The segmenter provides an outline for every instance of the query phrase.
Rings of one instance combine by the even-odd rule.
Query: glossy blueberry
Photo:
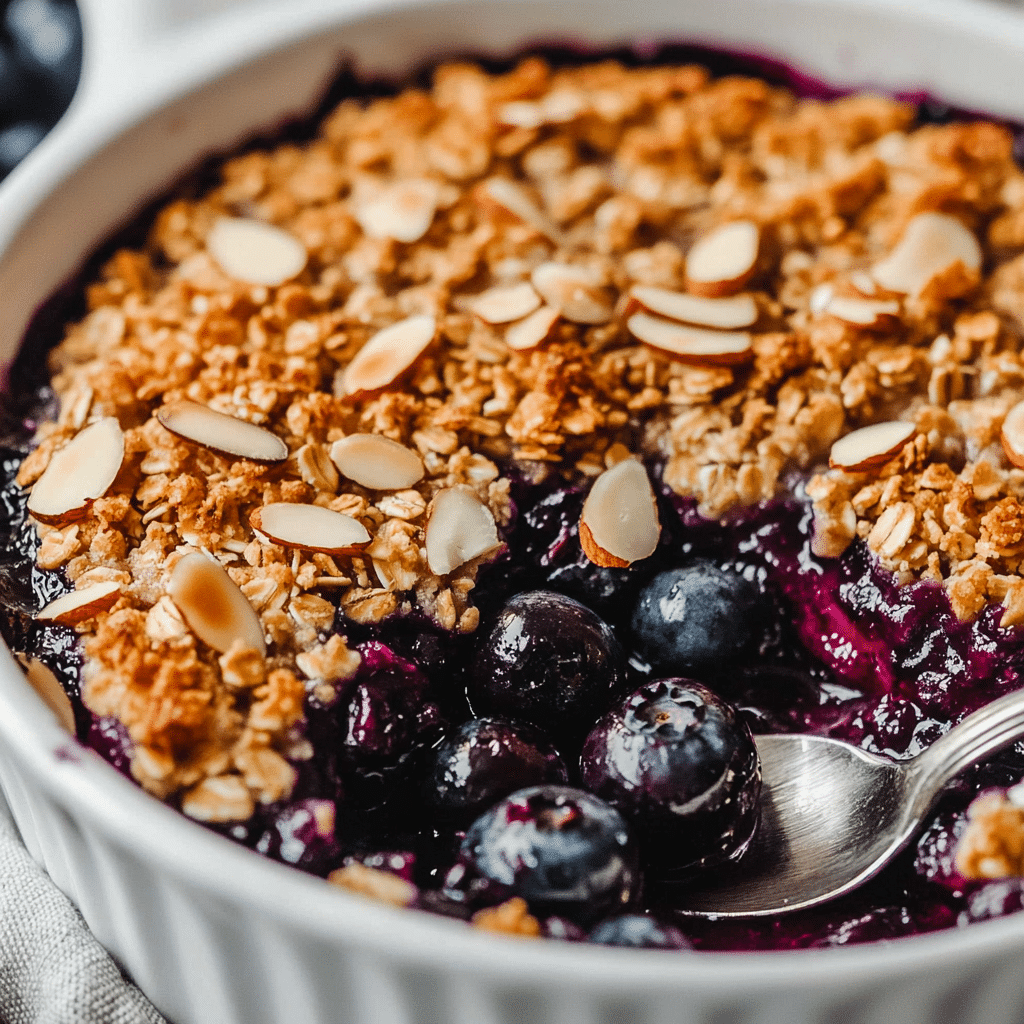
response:
[[[593,928],[588,937],[591,942],[611,946],[634,948],[677,950],[691,949],[692,945],[681,931],[676,927],[644,914],[624,914],[606,919]]]
[[[477,875],[527,900],[535,914],[554,914],[585,923],[629,907],[637,895],[639,880],[636,848],[628,826],[618,812],[592,794],[566,786],[542,786],[517,790],[477,819],[469,829],[461,848],[462,858]]]
[[[994,881],[981,885],[968,896],[967,907],[962,916],[965,923],[988,920],[1024,910],[1024,878],[1009,878]]]
[[[530,786],[567,782],[566,767],[556,750],[535,728],[495,718],[475,718],[463,723],[447,735],[432,749],[428,763],[424,794],[426,801],[437,815],[447,821],[467,823],[513,791]]]
[[[23,66],[17,58],[8,42],[0,37],[0,112],[7,117],[22,115],[30,104],[31,84]]]
[[[636,650],[655,670],[663,673],[702,674],[736,662],[755,649],[762,630],[761,601],[757,585],[736,571],[720,567],[710,561],[698,560],[684,567],[659,574],[641,592],[633,613],[631,627]]]
[[[49,105],[54,119],[69,103],[77,85],[81,67],[82,43],[81,24],[75,4],[69,0],[11,0],[4,14],[4,26],[13,43],[18,58],[25,67],[38,78],[51,101]]]
[[[397,657],[383,644],[371,643],[361,646],[363,662],[358,675],[345,691],[338,708],[341,731],[341,752],[346,759],[357,764],[377,764],[394,762],[410,750],[421,736],[438,723],[440,715],[437,706],[430,697],[428,681],[414,664]]]
[[[20,121],[0,130],[0,174],[7,174],[39,143],[49,130],[48,126],[36,121]]]
[[[733,708],[700,683],[682,678],[649,681],[599,721],[584,743],[580,769],[585,786],[619,809],[638,831],[649,863],[665,869],[693,868],[716,864],[740,854],[749,842],[756,824],[760,791],[760,764],[751,733]]]
[[[490,633],[481,642],[469,681],[468,694],[474,712],[533,722],[555,735],[558,730],[580,736],[620,689],[624,676],[624,656],[611,628],[592,611],[573,599],[551,591],[541,590],[519,594],[506,603]]]

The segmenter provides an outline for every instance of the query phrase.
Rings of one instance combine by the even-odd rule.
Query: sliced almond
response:
[[[618,462],[597,477],[583,505],[579,527],[581,544],[587,557],[597,565],[608,567],[625,567],[654,553],[660,537],[660,528],[656,500],[645,469],[637,459],[631,457]]]
[[[474,297],[470,305],[473,312],[487,323],[498,325],[520,320],[536,310],[541,304],[541,299],[531,284],[526,281],[518,284],[492,288]]]
[[[497,108],[497,118],[500,124],[507,126],[531,130],[538,128],[544,123],[544,112],[540,104],[530,101],[519,100],[505,103]]]
[[[477,194],[480,202],[483,206],[502,211],[523,222],[558,245],[564,241],[563,233],[538,205],[523,187],[509,178],[499,177],[491,177],[480,184]]]
[[[48,604],[35,615],[37,620],[45,622],[54,622],[70,626],[87,620],[99,613],[113,607],[120,595],[120,584],[115,581],[106,581],[93,584],[64,595]]]
[[[603,324],[609,322],[613,315],[613,303],[590,271],[583,267],[550,261],[539,264],[532,272],[531,279],[533,286],[549,306],[558,309],[567,321],[582,324]]]
[[[76,728],[73,707],[69,698],[55,675],[50,668],[37,658],[27,658],[18,654],[18,659],[22,664],[29,682],[43,701],[54,714],[64,729],[72,735],[76,734]]]
[[[203,554],[195,552],[182,556],[175,565],[171,573],[168,592],[176,607],[198,638],[220,653],[227,652],[236,640],[241,640],[245,646],[265,654],[266,648],[263,630],[256,612],[221,564]]]
[[[293,235],[274,225],[256,219],[220,217],[214,224],[206,240],[207,249],[225,273],[236,280],[255,285],[277,286],[297,276],[304,268],[308,259],[306,249]]]
[[[864,271],[855,271],[850,276],[850,282],[855,289],[863,295],[870,297],[876,295],[878,291],[878,286],[870,274]]]
[[[687,325],[659,318],[643,312],[633,314],[627,321],[628,330],[639,340],[673,356],[681,361],[698,365],[730,365],[745,362],[753,356],[752,335],[748,332],[715,330]]]
[[[1004,419],[1001,431],[1001,439],[1004,451],[1011,464],[1019,468],[1024,468],[1024,402],[1019,402],[1010,409]]]
[[[822,283],[815,287],[810,293],[808,303],[808,308],[813,315],[819,315],[824,313],[835,294],[834,286],[830,283]]]
[[[115,479],[122,465],[125,448],[124,436],[116,417],[106,417],[81,430],[72,440],[52,455],[46,468],[34,485],[27,501],[28,512],[38,521],[51,525],[59,525],[83,517],[95,499],[104,495]]]
[[[722,225],[696,241],[687,255],[685,274],[688,289],[695,294],[714,297],[731,294],[739,290],[753,275],[760,247],[760,230],[753,221],[739,220]]]
[[[376,392],[390,385],[414,364],[416,360],[434,339],[437,331],[437,320],[431,315],[417,314],[384,328],[371,337],[340,375],[340,397]]]
[[[549,306],[543,306],[522,320],[510,326],[505,333],[505,343],[510,349],[521,351],[535,348],[550,336],[555,325],[562,317],[559,310]]]
[[[225,454],[261,462],[277,462],[288,458],[287,444],[274,433],[264,428],[192,401],[183,400],[165,405],[156,411],[156,417],[165,428],[178,436]]]
[[[417,453],[397,442],[381,435],[361,433],[349,435],[334,442],[330,451],[331,459],[343,476],[371,490],[397,491],[409,488],[421,480],[425,472],[424,464]]]
[[[367,235],[376,238],[389,238],[402,243],[416,242],[427,233],[435,217],[439,195],[439,187],[436,181],[428,179],[413,179],[392,183],[371,199],[358,206],[355,211],[355,218]]]
[[[266,505],[253,511],[249,516],[250,525],[272,541],[287,547],[330,554],[352,554],[369,544],[372,538],[362,523],[349,515],[311,504],[278,502]]]
[[[976,272],[981,268],[982,252],[976,237],[961,221],[950,215],[934,212],[925,212],[912,217],[900,240],[890,254],[871,269],[871,275],[876,282],[888,290],[908,294],[919,294],[935,276],[949,269],[959,262],[967,271]]]
[[[492,513],[471,490],[457,487],[440,490],[432,501],[425,530],[425,544],[428,566],[435,575],[444,576],[470,561],[498,549],[501,544]]]
[[[751,326],[758,318],[758,309],[752,295],[746,294],[715,298],[694,295],[651,286],[634,285],[629,294],[646,310],[670,319],[696,325],[722,329],[735,329]]]
[[[915,424],[899,421],[886,421],[855,430],[836,441],[831,448],[829,462],[831,467],[851,471],[859,471],[883,465],[896,455],[918,433]]]
[[[893,300],[877,300],[837,295],[833,295],[825,305],[823,312],[852,325],[869,328],[875,328],[890,325],[900,312],[900,302]]]

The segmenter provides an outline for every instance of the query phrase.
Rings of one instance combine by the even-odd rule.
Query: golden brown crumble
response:
[[[975,799],[968,809],[968,822],[956,849],[956,868],[967,878],[988,879],[1024,875],[1024,792],[1018,785],[1005,793],[997,791],[984,793]]]
[[[31,486],[59,447],[91,421],[114,415],[124,429],[126,457],[114,485],[76,522],[40,526],[40,566],[65,569],[77,586],[114,578],[123,586],[117,606],[82,625],[87,657],[84,699],[93,712],[119,717],[136,747],[132,769],[143,785],[198,817],[231,820],[286,794],[305,747],[295,733],[307,690],[324,696],[358,668],[358,654],[330,632],[336,603],[356,623],[419,609],[448,629],[472,631],[479,619],[471,600],[479,558],[440,578],[428,566],[423,536],[432,500],[442,488],[469,487],[501,528],[510,517],[508,461],[536,480],[553,473],[587,478],[638,449],[665,462],[665,481],[711,518],[808,481],[818,555],[838,555],[858,536],[900,577],[943,580],[958,616],[969,618],[989,600],[1004,602],[1003,625],[1024,623],[1024,473],[1009,464],[999,442],[1002,419],[1024,395],[1024,176],[1014,163],[1009,132],[987,123],[915,127],[910,106],[868,94],[821,104],[744,77],[712,80],[699,67],[626,69],[613,62],[555,71],[532,57],[507,74],[492,77],[468,63],[441,66],[431,87],[367,103],[346,100],[327,118],[318,139],[229,158],[208,195],[166,204],[141,251],[118,251],[87,290],[89,311],[51,355],[60,416],[42,425],[18,481]],[[754,222],[762,239],[748,291],[756,303],[749,363],[694,366],[636,342],[625,326],[634,284],[684,291],[686,253],[696,237],[739,218]],[[184,554],[199,550],[219,560],[258,614],[271,654],[237,647],[218,655],[197,639],[167,594],[169,573]],[[982,275],[957,262],[910,295],[881,294],[865,272],[890,254],[913,217],[930,212],[950,214],[977,237],[984,255]],[[307,251],[306,269],[281,285],[252,285],[231,278],[205,244],[221,217],[253,218],[283,228]],[[373,540],[356,556],[288,549],[253,535],[248,514],[271,502],[312,503],[357,518]],[[228,456],[170,433],[153,415],[159,405],[187,399],[267,428],[287,444],[288,460],[274,465]],[[384,392],[347,394],[343,371],[375,333],[417,313],[436,318],[436,340]],[[377,432],[418,452],[426,472],[415,486],[377,493],[341,477],[329,456],[332,442],[355,432]],[[882,468],[859,472],[824,469],[832,442],[859,426],[897,417],[915,422],[918,436]],[[540,302],[558,307],[551,333],[534,349],[514,350],[493,291],[531,283]],[[825,295],[882,297],[898,310],[867,326],[830,314]]]
[[[387,870],[371,867],[355,862],[332,871],[328,876],[329,882],[347,890],[372,899],[398,906],[408,906],[416,899],[417,889],[412,883]]]
[[[541,928],[539,920],[529,913],[527,902],[520,897],[512,897],[501,904],[478,911],[471,918],[472,925],[483,930],[527,938],[535,938],[540,936]]]

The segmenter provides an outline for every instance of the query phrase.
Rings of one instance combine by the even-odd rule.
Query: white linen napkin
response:
[[[168,1024],[124,974],[87,928],[79,912],[28,854],[12,822],[0,812],[0,1024]]]

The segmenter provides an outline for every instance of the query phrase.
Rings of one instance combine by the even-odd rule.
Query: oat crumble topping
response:
[[[473,915],[471,921],[473,926],[483,930],[526,938],[536,938],[541,936],[541,925],[537,918],[530,914],[527,902],[520,897],[513,897],[494,907],[484,908]]]
[[[968,810],[968,822],[956,850],[956,867],[965,877],[975,879],[990,879],[1024,875],[1024,789],[1017,785],[1004,793],[997,791],[984,793],[973,801]]]
[[[664,463],[664,481],[712,518],[804,485],[814,505],[816,554],[836,557],[858,536],[901,578],[941,580],[961,619],[998,600],[1006,626],[1024,624],[1024,471],[1008,462],[999,434],[1008,411],[1024,398],[1024,174],[1015,165],[1009,131],[988,122],[914,127],[912,106],[866,94],[823,104],[746,77],[711,78],[697,66],[626,69],[613,62],[555,71],[534,57],[498,77],[466,63],[439,67],[430,90],[338,106],[313,142],[247,153],[224,162],[218,185],[202,198],[168,203],[141,251],[119,250],[87,290],[89,313],[51,354],[60,417],[43,425],[17,479],[30,488],[56,451],[91,422],[115,416],[125,435],[125,459],[113,485],[76,520],[40,526],[39,566],[65,569],[76,588],[111,580],[121,586],[117,604],[81,624],[87,663],[83,697],[91,711],[123,721],[134,744],[133,773],[145,788],[203,820],[239,820],[288,794],[308,745],[297,732],[307,691],[324,696],[358,669],[359,655],[329,631],[336,606],[360,624],[419,609],[447,630],[473,631],[480,617],[470,598],[485,552],[439,577],[429,568],[424,535],[437,494],[454,487],[473,495],[501,530],[511,516],[507,465],[536,481],[554,473],[586,481],[633,452]],[[686,255],[696,239],[734,221],[751,221],[760,244],[747,278],[726,290],[751,295],[757,313],[739,357],[678,360],[632,336],[633,286],[687,292]],[[199,641],[168,592],[170,574],[181,557],[199,551],[220,562],[257,613],[271,653],[237,644],[220,652]],[[885,291],[869,272],[892,254],[915,216],[948,214],[981,243],[982,272],[956,261],[907,294]],[[231,276],[206,244],[224,218],[256,220],[282,229],[306,251],[305,266],[280,284],[251,284]],[[252,511],[274,502],[314,504],[356,519],[372,539],[360,552],[341,555],[272,543],[249,526]],[[288,447],[281,463],[227,455],[170,432],[155,412],[185,399],[270,430]],[[380,434],[418,453],[425,473],[413,486],[374,492],[342,476],[329,454],[335,441],[358,432]],[[411,317],[435,324],[430,343],[379,392],[358,388],[345,372],[372,338]],[[916,437],[880,468],[825,469],[831,444],[855,428],[893,418],[915,423]],[[863,324],[839,315],[831,297],[878,302],[878,316]]]

